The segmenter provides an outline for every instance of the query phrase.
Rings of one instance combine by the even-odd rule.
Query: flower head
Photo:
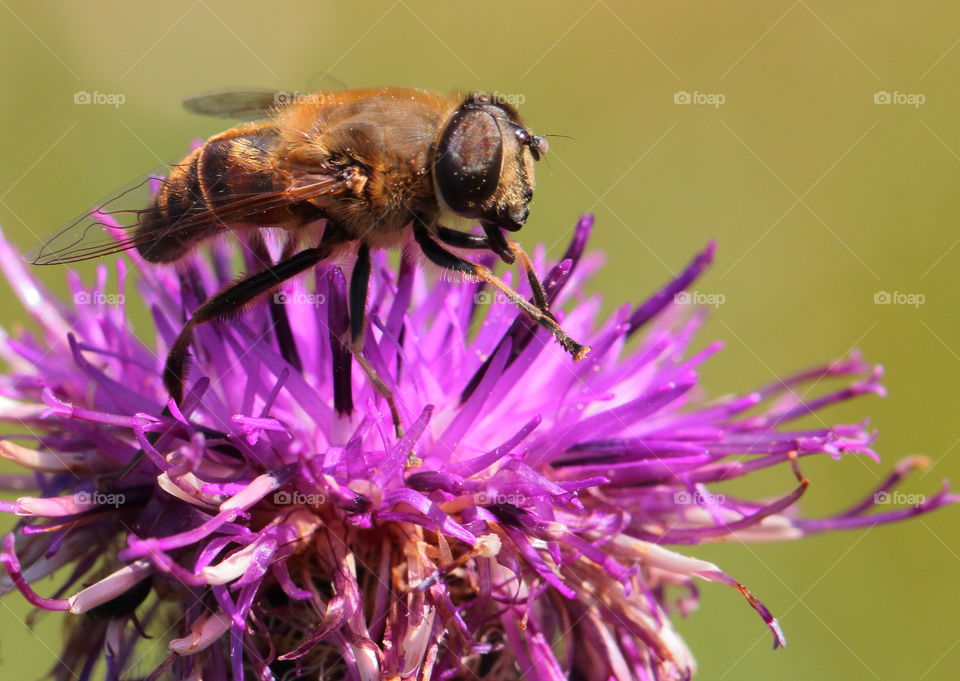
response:
[[[17,589],[40,609],[67,611],[76,620],[55,677],[86,679],[102,657],[110,680],[134,666],[145,676],[211,680],[244,678],[405,679],[686,679],[695,671],[693,657],[670,623],[696,606],[697,582],[718,582],[739,590],[783,645],[777,621],[749,591],[715,565],[670,548],[732,538],[747,541],[796,539],[815,532],[868,526],[925,513],[958,499],[945,489],[913,507],[875,512],[874,503],[922,461],[906,460],[863,501],[832,517],[809,520],[792,512],[808,484],[800,469],[805,456],[875,456],[865,424],[800,428],[792,423],[836,402],[881,391],[879,369],[852,357],[799,373],[748,393],[707,400],[698,386],[697,371],[721,346],[688,352],[704,313],[679,297],[711,262],[712,245],[644,304],[623,307],[599,323],[600,300],[579,293],[600,260],[584,253],[593,218],[582,217],[563,259],[549,267],[542,252],[535,257],[553,307],[570,333],[594,349],[578,364],[510,305],[474,283],[436,281],[405,258],[396,270],[382,254],[375,261],[364,355],[395,392],[407,431],[396,437],[383,401],[352,363],[342,337],[347,328],[345,263],[326,264],[231,321],[198,329],[187,395],[180,407],[168,399],[162,384],[163,359],[190,309],[233,278],[234,247],[220,243],[179,269],[151,267],[129,256],[139,273],[138,296],[152,314],[156,334],[146,342],[132,332],[126,309],[127,260],[116,261],[116,293],[107,294],[108,268],[102,265],[92,289],[70,274],[74,305],[44,292],[7,242],[0,239],[0,267],[40,331],[0,337],[0,352],[10,368],[0,379],[0,417],[7,425],[0,453],[34,472],[2,479],[8,488],[38,490],[0,508],[23,519],[3,544],[4,592]],[[756,501],[718,493],[715,484],[779,465],[792,482],[778,499]],[[157,663],[143,669],[144,632],[154,632],[166,647]],[[805,396],[831,377],[845,382],[840,390]],[[50,595],[38,580],[55,572],[65,579]],[[142,449],[145,460],[121,476]]]

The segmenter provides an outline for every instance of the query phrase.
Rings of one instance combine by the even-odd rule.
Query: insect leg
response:
[[[269,305],[272,327],[281,356],[298,372],[302,370],[302,364],[290,324],[284,301],[275,296],[269,300]],[[252,258],[253,262],[254,269],[274,264],[266,242],[260,230],[254,230],[246,237],[249,251],[248,267]],[[279,260],[285,260],[294,254],[295,240],[290,238],[284,246]]]
[[[501,228],[494,224],[484,222],[483,227],[490,249],[500,257],[506,264],[514,264],[515,260],[515,255],[511,250]]]
[[[534,303],[538,308],[552,319],[555,319],[549,309],[546,292],[542,283],[535,271],[532,261],[527,254],[517,242],[510,240],[507,245],[516,256],[520,264],[526,275],[532,290]]]
[[[486,237],[437,225],[437,238],[443,243],[456,248],[478,250],[491,250],[491,245]]]
[[[367,320],[367,300],[371,267],[369,246],[361,244],[357,252],[357,259],[351,276],[349,292],[349,312],[351,341],[350,350],[378,393],[385,398],[389,407],[397,436],[401,437],[403,432],[399,413],[392,390],[380,377],[372,365],[362,354]]]
[[[439,226],[437,236],[442,243],[458,248],[480,250],[491,250],[509,264],[513,264],[519,259],[520,265],[530,284],[533,294],[534,304],[541,310],[552,318],[553,316],[549,311],[545,290],[542,283],[536,273],[531,260],[519,243],[506,240],[497,225],[484,225],[487,236],[481,236]],[[494,243],[498,244],[495,249]]]
[[[506,264],[515,264],[515,255],[511,250],[499,227],[492,225],[484,225],[486,236],[481,236],[452,229],[439,225],[437,229],[437,238],[443,243],[456,248],[478,250],[490,250],[500,257]]]
[[[163,378],[165,386],[178,405],[182,402],[187,364],[194,329],[199,325],[236,312],[280,283],[304,271],[329,256],[335,241],[321,243],[318,247],[306,249],[280,262],[223,289],[203,303],[186,323],[174,343],[167,358]]]
[[[431,238],[430,234],[422,224],[415,221],[413,227],[415,237],[427,259],[441,267],[475,277],[487,283],[500,291],[515,305],[535,322],[550,331],[564,348],[577,362],[589,352],[589,348],[573,340],[560,326],[550,313],[530,302],[493,274],[489,268],[466,260],[445,249]],[[543,299],[545,305],[545,295]]]
[[[453,247],[458,248],[478,250],[483,250],[490,249],[490,245],[486,237],[457,230],[438,225],[437,230],[437,238],[442,242]]]
[[[270,312],[277,343],[281,353],[285,360],[298,372],[302,372],[302,363],[290,323],[286,307],[283,302],[275,296],[270,299]],[[285,247],[281,256],[281,261],[293,256],[292,247],[294,243],[292,239]]]

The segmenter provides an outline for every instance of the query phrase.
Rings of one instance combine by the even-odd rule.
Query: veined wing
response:
[[[250,90],[226,90],[203,94],[186,99],[183,103],[184,108],[191,113],[229,119],[253,121],[271,117],[277,110],[290,104],[297,93],[264,89],[252,89]]]
[[[341,177],[321,175],[304,176],[282,190],[234,195],[210,207],[201,196],[194,196],[185,211],[181,209],[178,220],[158,230],[155,225],[159,210],[152,199],[166,181],[164,175],[153,172],[130,183],[100,202],[95,207],[66,224],[25,255],[24,259],[31,264],[48,265],[72,263],[96,258],[136,248],[144,250],[161,240],[181,235],[187,241],[190,234],[207,233],[213,228],[228,228],[249,217],[325,195],[334,195],[347,189],[348,183]],[[151,229],[141,229],[151,220]]]

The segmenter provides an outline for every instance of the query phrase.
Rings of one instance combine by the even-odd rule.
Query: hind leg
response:
[[[167,358],[164,370],[164,385],[177,404],[182,402],[190,347],[195,327],[235,313],[260,296],[266,293],[284,281],[308,269],[328,257],[334,245],[332,241],[314,248],[306,249],[292,256],[223,289],[201,305],[186,323],[175,341]]]

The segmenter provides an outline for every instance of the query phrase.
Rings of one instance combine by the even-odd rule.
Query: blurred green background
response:
[[[832,3],[825,0],[716,3],[607,1],[548,3],[166,1],[161,3],[0,2],[0,125],[4,139],[0,178],[0,222],[9,237],[23,249],[116,187],[183,152],[189,140],[226,128],[222,121],[192,117],[180,109],[182,97],[227,86],[306,89],[328,71],[349,86],[410,85],[443,90],[481,88],[515,96],[525,117],[537,132],[564,133],[538,168],[540,186],[523,243],[543,242],[559,253],[578,214],[593,210],[599,218],[592,246],[608,253],[608,264],[592,286],[609,304],[638,300],[674,273],[711,237],[719,241],[718,262],[696,290],[723,296],[704,337],[725,339],[728,347],[703,373],[712,394],[747,390],[797,369],[860,349],[887,368],[888,399],[866,398],[824,414],[828,422],[856,421],[868,415],[880,432],[881,467],[857,460],[806,462],[803,470],[814,482],[802,505],[808,515],[827,514],[866,494],[892,463],[908,453],[931,456],[932,468],[905,491],[931,494],[946,476],[960,482],[960,399],[960,317],[956,300],[960,257],[960,92],[960,7],[945,1]],[[716,545],[688,551],[716,562],[751,588],[779,616],[790,642],[785,651],[770,652],[768,634],[735,592],[719,585],[702,585],[702,609],[678,625],[701,665],[699,678],[712,680],[811,679],[953,680],[960,665],[960,628],[955,609],[960,578],[960,507],[895,526],[818,537],[794,544]],[[33,679],[50,666],[59,645],[58,616],[45,616],[31,632],[22,622],[27,609],[16,594],[0,604],[0,678]],[[772,495],[793,484],[787,470],[754,481],[752,492]],[[74,104],[76,92],[123,94],[123,105]],[[0,309],[0,322],[15,327],[23,313],[14,304]],[[55,290],[64,291],[62,269],[41,272]],[[897,304],[894,293],[923,296],[923,305]],[[879,291],[891,293],[893,304],[874,304]]]

